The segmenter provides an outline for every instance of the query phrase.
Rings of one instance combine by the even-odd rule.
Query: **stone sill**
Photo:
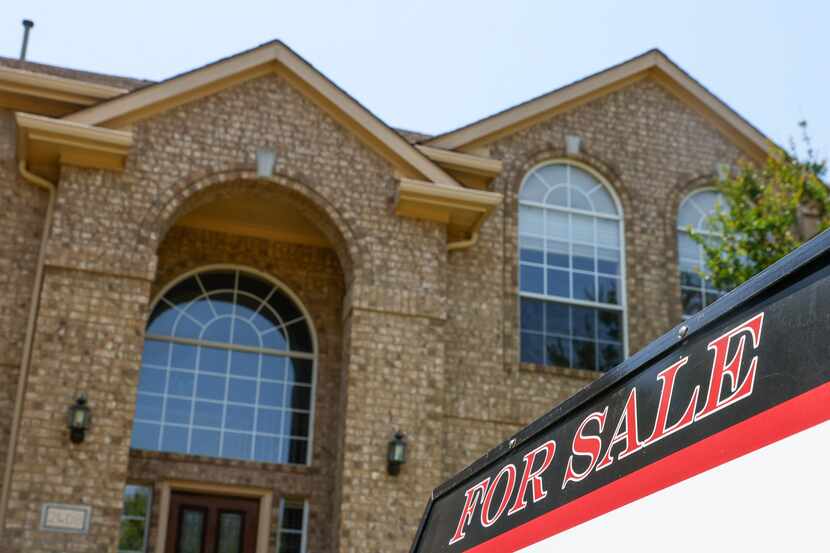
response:
[[[130,458],[138,460],[169,462],[192,464],[202,464],[216,467],[237,468],[243,469],[301,475],[315,475],[320,474],[320,467],[315,465],[303,465],[279,464],[256,461],[217,458],[199,455],[130,449]]]
[[[607,373],[590,370],[566,367],[545,365],[532,363],[520,362],[518,365],[520,373],[530,373],[571,378],[590,381],[594,381]]]

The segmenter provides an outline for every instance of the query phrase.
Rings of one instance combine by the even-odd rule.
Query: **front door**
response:
[[[255,499],[238,498],[174,492],[171,495],[165,553],[255,553],[257,533],[259,501]]]

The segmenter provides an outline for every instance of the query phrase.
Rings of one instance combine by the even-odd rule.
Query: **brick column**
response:
[[[407,299],[405,290],[386,295],[374,288],[361,297],[360,291],[353,291],[354,300],[349,307],[346,328],[348,348],[347,374],[345,380],[347,398],[342,449],[339,552],[402,553],[408,551],[424,508],[432,490],[442,480],[444,355],[445,305],[434,298],[424,298],[417,292]],[[397,477],[387,475],[387,443],[396,429],[405,432],[408,443],[408,460]]]
[[[123,489],[125,484],[136,386],[143,344],[144,317],[150,289],[146,275],[109,275],[77,268],[47,265],[45,274],[32,361],[23,407],[17,452],[14,464],[4,546],[13,551],[53,553],[57,551],[88,552],[112,552],[116,547]],[[39,531],[40,515],[45,502],[91,506],[91,523],[87,535]],[[87,393],[93,416],[92,426],[83,444],[71,444],[67,428],[67,410],[79,392]]]

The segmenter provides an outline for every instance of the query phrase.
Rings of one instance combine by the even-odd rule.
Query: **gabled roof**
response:
[[[461,186],[442,169],[397,133],[280,41],[273,41],[250,50],[109,100],[66,116],[64,120],[76,123],[118,129],[174,107],[214,93],[245,81],[272,73],[282,76],[339,122],[352,131],[369,146],[390,161],[404,176],[456,187]]]
[[[652,77],[701,114],[717,128],[735,141],[738,146],[753,159],[765,159],[771,143],[769,139],[720,99],[691,77],[659,50],[653,49],[637,57],[568,85],[460,128],[420,142],[430,147],[454,150],[470,151],[528,127],[542,120],[629,85],[643,78]]]

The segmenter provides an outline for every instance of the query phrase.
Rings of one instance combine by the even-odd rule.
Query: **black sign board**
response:
[[[790,483],[818,462],[824,475],[830,444],[830,368],[830,232],[825,232],[638,352],[616,368],[503,443],[434,491],[411,550],[415,553],[483,553],[568,551],[577,546],[598,551],[613,543],[626,552],[666,536],[674,536],[691,525],[697,529],[687,544],[707,539],[724,547],[726,543],[749,544],[739,530],[746,521],[769,541],[790,530],[787,513],[795,513],[796,527],[808,526],[811,495],[827,495],[825,475],[792,491]],[[786,543],[802,538],[809,546],[809,530],[796,530]],[[763,523],[768,513],[775,513],[778,529]]]

